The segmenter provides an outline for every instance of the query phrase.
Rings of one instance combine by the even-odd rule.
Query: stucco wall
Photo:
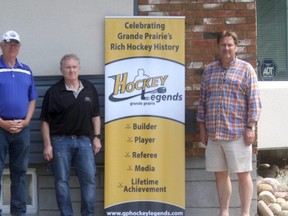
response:
[[[30,66],[35,76],[59,75],[59,61],[64,54],[71,53],[77,54],[81,60],[82,74],[104,74],[104,20],[105,16],[131,16],[134,12],[134,0],[85,0],[85,3],[78,0],[63,0],[59,1],[33,0],[15,1],[5,0],[1,0],[0,27],[0,35],[6,31],[11,29],[17,31],[20,35],[22,43],[19,58]]]

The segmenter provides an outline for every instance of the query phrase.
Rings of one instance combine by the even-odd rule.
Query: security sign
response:
[[[263,80],[264,81],[271,81],[275,79],[277,75],[277,66],[273,59],[264,59],[263,63],[261,65],[261,69],[260,73]]]

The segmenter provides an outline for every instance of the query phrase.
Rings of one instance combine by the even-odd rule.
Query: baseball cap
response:
[[[20,37],[18,33],[12,30],[10,30],[6,32],[2,35],[2,41],[10,42],[10,40],[15,40],[19,42],[20,42]]]

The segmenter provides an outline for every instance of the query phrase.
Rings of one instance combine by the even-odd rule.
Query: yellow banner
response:
[[[184,126],[185,112],[185,66],[184,17],[105,17],[105,24],[105,165],[105,205],[106,215],[118,214],[123,215],[148,215],[152,212],[162,215],[184,215],[185,205],[185,130]]]
[[[137,19],[129,17],[131,18],[121,18],[121,22],[117,17],[116,19],[106,18],[105,44],[106,48],[105,57],[105,64],[111,62],[132,57],[137,57],[148,56],[168,59],[184,64],[185,58],[182,57],[185,52],[184,39],[183,35],[185,30],[179,31],[180,27],[184,27],[183,19],[173,19],[173,22],[169,19],[161,17],[162,18],[149,18],[145,17]]]

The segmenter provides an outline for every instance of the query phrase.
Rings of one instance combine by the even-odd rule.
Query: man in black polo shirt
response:
[[[81,216],[94,216],[95,194],[96,187],[95,182],[96,168],[94,158],[94,154],[98,153],[101,149],[100,134],[100,115],[98,95],[94,86],[88,81],[83,79],[79,79],[80,61],[76,55],[72,54],[67,54],[61,60],[60,65],[60,69],[63,75],[63,78],[47,90],[43,101],[41,114],[42,126],[42,132],[44,143],[44,149],[43,153],[44,157],[47,161],[52,161],[52,167],[56,192],[57,204],[62,216],[73,216],[73,211],[70,196],[69,183],[70,169],[71,165],[74,167],[80,183],[81,195]]]

